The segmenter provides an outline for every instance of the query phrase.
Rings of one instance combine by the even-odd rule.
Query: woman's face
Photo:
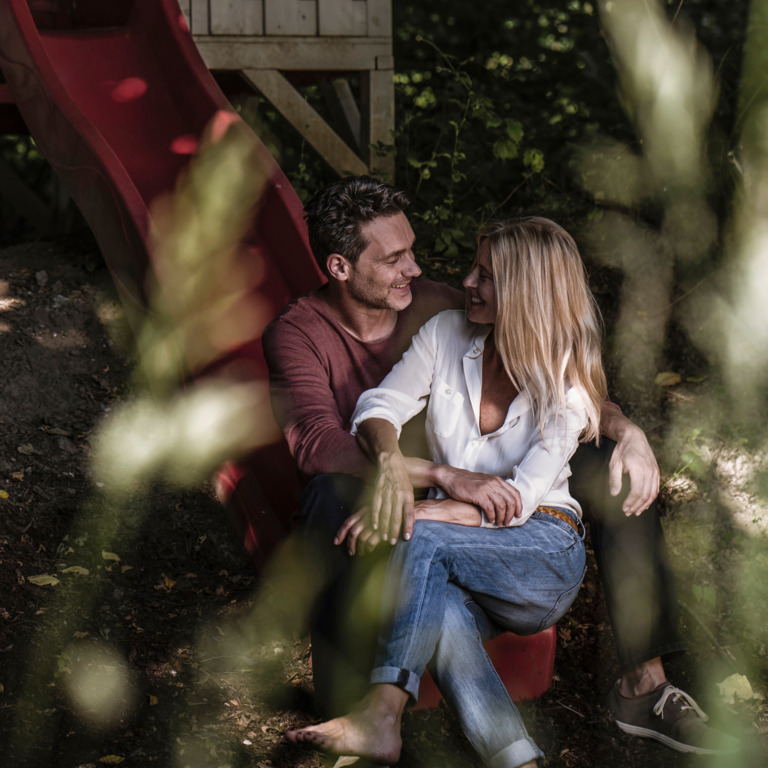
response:
[[[491,260],[490,248],[487,240],[484,240],[479,247],[474,264],[463,282],[466,292],[466,304],[467,318],[473,322],[483,324],[495,324],[497,307],[493,271]]]

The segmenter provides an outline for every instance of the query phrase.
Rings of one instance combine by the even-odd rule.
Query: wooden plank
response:
[[[393,70],[381,70],[361,73],[362,124],[361,128],[363,148],[362,147],[363,159],[372,170],[376,169],[390,181],[394,181],[394,157],[391,153],[384,156],[379,156],[370,150],[370,145],[376,145],[380,142],[385,145],[394,144],[394,117],[395,111]]]
[[[290,36],[297,35],[305,35],[312,36],[318,33],[317,17],[318,13],[317,6],[317,0],[265,0],[264,14],[265,18],[265,34],[270,35]]]
[[[381,38],[347,38],[289,37],[282,38],[264,37],[254,40],[245,38],[200,36],[195,35],[194,40],[208,68],[216,70],[265,69],[277,69],[287,71],[359,71],[377,69],[377,60],[392,56],[391,40]]]
[[[391,0],[367,0],[367,35],[371,37],[392,37],[392,4]]]
[[[318,27],[320,36],[367,36],[367,9],[366,0],[318,0]]]
[[[216,35],[222,34],[227,35],[263,35],[264,29],[264,7],[263,0],[220,0],[211,4],[210,11],[211,34]]]
[[[190,28],[193,35],[206,35],[210,34],[209,14],[209,9],[208,0],[190,0],[190,19],[191,21]]]
[[[249,69],[242,72],[255,86],[326,161],[340,176],[348,173],[363,174],[368,171],[366,164],[355,154],[281,74],[275,70],[257,70]]]

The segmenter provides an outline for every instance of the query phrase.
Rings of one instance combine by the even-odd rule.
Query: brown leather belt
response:
[[[560,509],[549,507],[539,506],[536,510],[552,516],[565,522],[575,530],[577,534],[580,534],[578,525],[575,519],[570,515]]]

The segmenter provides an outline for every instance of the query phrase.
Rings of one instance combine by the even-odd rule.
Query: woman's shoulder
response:
[[[445,336],[465,338],[470,338],[474,336],[475,328],[472,323],[467,321],[465,310],[449,309],[438,313],[422,326],[430,332],[441,336]]]
[[[582,387],[578,386],[569,385],[566,389],[565,397],[566,407],[574,411],[585,414],[587,410],[587,405],[589,401],[587,394]]]

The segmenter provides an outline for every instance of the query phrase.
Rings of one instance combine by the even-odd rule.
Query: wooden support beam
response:
[[[376,69],[378,61],[392,56],[391,41],[385,38],[320,38],[316,37],[248,38],[233,36],[199,36],[194,32],[193,38],[208,68],[214,70],[272,69],[284,71],[324,71],[353,72]]]
[[[243,74],[273,105],[288,121],[329,164],[340,175],[351,174],[364,174],[368,172],[368,167],[324,121],[282,74],[275,70],[259,69],[244,69]]]
[[[362,112],[361,134],[363,138],[362,156],[370,170],[377,170],[391,182],[394,182],[394,155],[391,153],[381,156],[371,151],[370,146],[379,144],[388,145],[394,144],[394,114],[395,110],[394,97],[393,69],[384,69],[380,70],[361,72],[361,100],[365,107]]]
[[[361,119],[360,110],[355,100],[348,80],[344,78],[337,78],[332,80],[324,79],[320,81],[320,86],[334,124],[341,137],[356,150],[358,154],[363,155],[361,128]]]

